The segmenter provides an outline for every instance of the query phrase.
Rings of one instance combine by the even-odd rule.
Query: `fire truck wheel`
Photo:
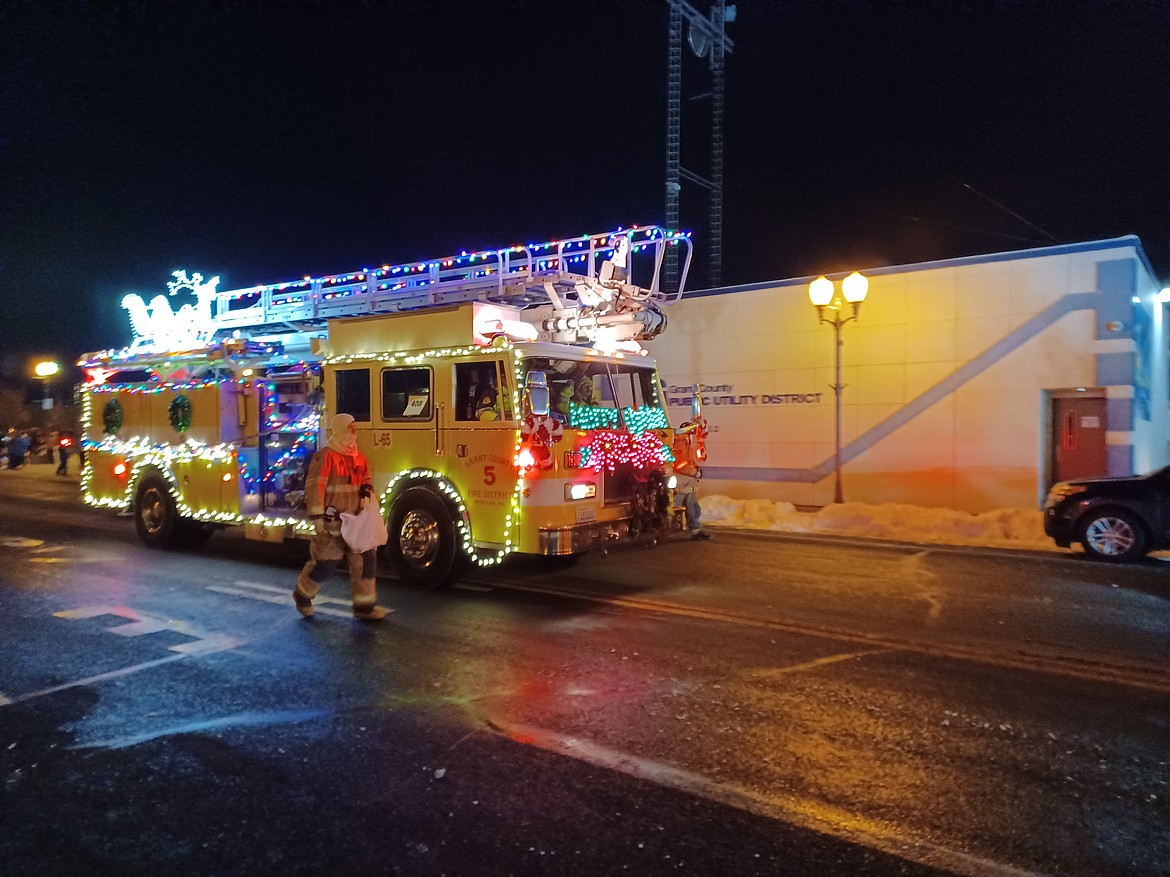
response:
[[[158,475],[147,475],[142,479],[137,488],[134,508],[136,529],[142,541],[151,547],[160,548],[173,546],[179,537],[180,524],[175,502],[166,479]]]
[[[429,589],[439,587],[454,580],[458,567],[456,560],[458,544],[454,520],[443,501],[432,491],[424,487],[411,487],[400,495],[392,505],[388,530],[389,538],[386,548],[387,557],[401,580],[410,585]]]

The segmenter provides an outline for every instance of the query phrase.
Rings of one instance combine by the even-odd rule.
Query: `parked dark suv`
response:
[[[1057,483],[1050,490],[1044,506],[1044,530],[1060,547],[1069,547],[1074,540],[1081,542],[1089,556],[1110,561],[1132,561],[1151,551],[1170,547],[1170,466],[1147,475],[1111,478],[1083,479]]]

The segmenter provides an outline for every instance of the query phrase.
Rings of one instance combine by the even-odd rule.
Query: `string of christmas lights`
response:
[[[653,431],[636,434],[606,430],[601,430],[593,434],[588,444],[581,451],[581,467],[614,472],[618,465],[629,463],[638,469],[652,468],[674,460],[673,453]]]

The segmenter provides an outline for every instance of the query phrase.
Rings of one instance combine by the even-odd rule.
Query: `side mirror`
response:
[[[698,385],[696,385],[695,391],[692,397],[692,402],[691,406],[692,410],[691,421],[697,421],[701,416],[702,403],[701,398],[698,392]]]
[[[528,371],[526,378],[526,387],[529,404],[532,413],[538,416],[547,416],[550,409],[550,395],[545,372],[541,371]]]

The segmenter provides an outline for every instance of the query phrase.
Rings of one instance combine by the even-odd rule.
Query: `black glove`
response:
[[[364,499],[371,497],[374,493],[372,484],[363,484],[359,489],[359,498]]]

